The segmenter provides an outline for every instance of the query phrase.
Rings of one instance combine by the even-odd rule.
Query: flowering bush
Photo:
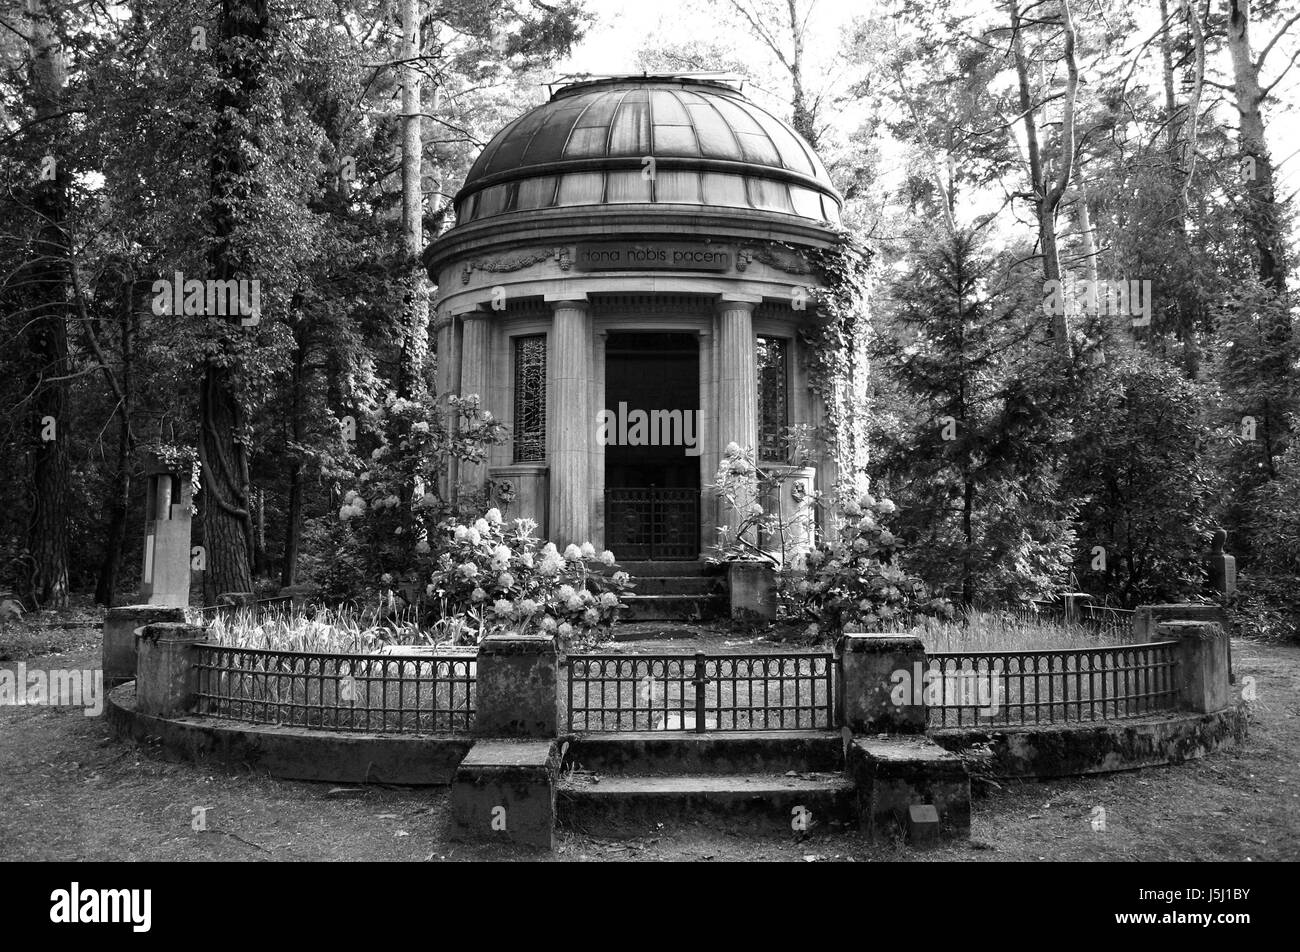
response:
[[[783,519],[777,503],[782,486],[782,473],[758,466],[752,451],[731,442],[725,448],[712,489],[721,502],[724,513],[734,517],[735,525],[718,527],[719,538],[717,549],[720,560],[764,559],[783,565],[812,533],[812,505],[800,506],[800,514],[792,519]],[[796,500],[815,504],[818,497],[815,492]]]
[[[832,538],[818,540],[806,554],[794,559],[792,570],[785,575],[784,594],[789,605],[810,622],[808,634],[838,634],[848,625],[858,625],[870,630],[881,624],[927,614],[950,618],[954,608],[945,598],[930,598],[920,580],[906,573],[899,564],[900,539],[887,527],[887,521],[896,511],[896,505],[888,498],[877,499],[868,492],[843,488],[836,496],[840,527]]]
[[[445,520],[465,513],[482,511],[482,497],[463,492],[455,506],[440,494],[452,460],[475,463],[484,461],[491,446],[504,440],[507,431],[488,411],[480,410],[477,396],[448,397],[448,404],[457,419],[455,428],[447,428],[447,413],[428,395],[415,399],[393,398],[380,416],[358,433],[352,488],[338,487],[341,497],[336,519],[331,518],[319,547],[328,554],[317,570],[326,598],[340,600],[373,596],[376,580],[382,592],[404,584],[414,587],[431,572],[435,555],[431,539]]]
[[[507,527],[497,509],[492,509],[469,525],[452,521],[440,528],[436,543],[439,553],[426,590],[428,596],[441,602],[443,618],[462,619],[466,633],[476,638],[493,631],[556,633],[565,644],[593,640],[613,624],[624,606],[620,595],[631,588],[631,577],[625,572],[605,573],[617,563],[609,550],[598,554],[590,543],[569,546],[561,553],[553,543],[540,544],[533,534],[537,523],[519,518]]]

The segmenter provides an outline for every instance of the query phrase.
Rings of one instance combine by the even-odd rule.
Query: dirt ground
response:
[[[446,789],[336,788],[332,785],[291,782],[168,761],[157,750],[118,743],[101,720],[68,708],[0,707],[0,860],[380,860],[439,861],[516,859],[504,850],[451,844],[447,838]],[[759,833],[748,824],[706,817],[693,824],[666,826],[623,840],[564,831],[551,861],[756,861],[1231,860],[1272,861],[1300,859],[1300,648],[1236,641],[1233,650],[1239,683],[1252,676],[1257,694],[1247,746],[1193,764],[1128,772],[1108,777],[984,788],[975,803],[970,843],[923,852],[869,845],[856,833]],[[99,633],[91,626],[16,630],[0,630],[0,664],[50,668],[99,667]],[[1093,831],[1095,807],[1105,809],[1106,830]],[[194,830],[197,808],[207,827]]]

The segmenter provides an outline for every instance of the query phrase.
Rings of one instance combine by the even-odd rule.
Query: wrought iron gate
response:
[[[567,723],[572,732],[663,731],[823,730],[835,726],[836,660],[830,651],[750,654],[568,654]]]
[[[689,560],[698,558],[700,545],[699,524],[699,489],[640,487],[640,488],[606,488],[606,544],[622,561]]]

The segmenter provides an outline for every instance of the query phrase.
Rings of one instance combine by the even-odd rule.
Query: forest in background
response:
[[[1242,605],[1269,630],[1294,632],[1300,571],[1300,366],[1295,329],[1295,232],[1279,135],[1295,122],[1300,17],[1285,4],[1226,0],[890,2],[855,9],[831,45],[810,41],[831,0],[699,0],[719,28],[703,39],[684,30],[628,36],[628,72],[731,71],[820,150],[846,201],[845,230],[873,251],[869,391],[863,395],[873,483],[895,500],[912,570],[962,603],[1004,603],[1079,589],[1120,606],[1197,596],[1213,528],[1225,528],[1242,572]],[[418,254],[452,219],[451,199],[478,151],[504,123],[547,98],[547,81],[600,22],[601,3],[482,0],[75,2],[3,0],[0,18],[0,583],[32,607],[61,607],[72,594],[118,604],[139,585],[144,499],[143,452],[201,463],[195,542],[206,548],[205,595],[311,583],[341,597],[377,587],[408,544],[351,519],[358,484],[437,478],[411,461],[478,451],[437,428],[427,300]],[[256,321],[155,312],[155,282],[175,275],[260,280]],[[466,420],[484,441],[495,437],[469,407]],[[435,429],[411,442],[412,426],[428,419]]]

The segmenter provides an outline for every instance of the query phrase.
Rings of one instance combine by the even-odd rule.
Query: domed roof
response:
[[[723,82],[680,77],[635,76],[576,83],[557,90],[549,102],[512,121],[491,140],[472,167],[456,200],[458,225],[508,213],[556,207],[643,203],[759,209],[835,224],[839,219],[840,198],[815,152],[794,130]]]

